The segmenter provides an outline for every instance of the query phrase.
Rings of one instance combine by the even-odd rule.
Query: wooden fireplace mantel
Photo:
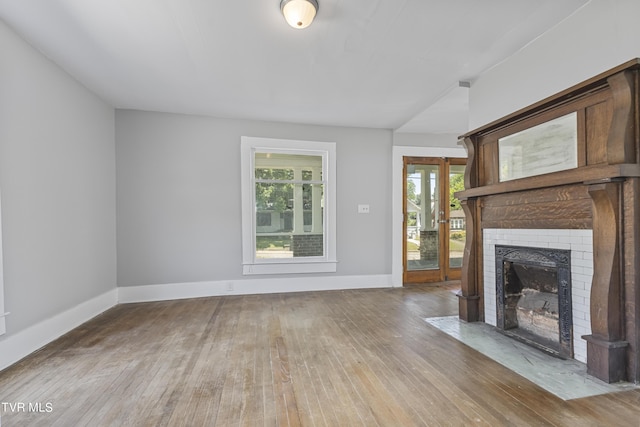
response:
[[[458,193],[467,220],[467,236],[462,269],[462,287],[459,297],[459,318],[468,321],[484,320],[483,288],[494,284],[483,284],[483,229],[488,228],[565,229],[593,229],[594,270],[591,294],[591,335],[583,337],[587,342],[587,367],[589,373],[607,382],[640,381],[640,95],[640,59],[634,59],[557,94],[461,136],[468,153],[468,160],[465,176],[465,190]],[[556,172],[501,182],[499,176],[499,139],[572,113],[577,117],[577,167]]]

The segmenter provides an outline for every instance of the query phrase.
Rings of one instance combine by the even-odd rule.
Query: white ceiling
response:
[[[299,123],[397,129],[404,132],[465,133],[469,90],[459,86],[459,81],[471,82],[483,72],[508,57],[589,1],[583,0],[320,0],[317,18],[309,28],[299,31],[288,26],[280,13],[279,0],[0,0],[0,18],[38,49],[115,108],[146,110]]]

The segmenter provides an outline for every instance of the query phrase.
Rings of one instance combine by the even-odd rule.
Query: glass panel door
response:
[[[431,270],[439,268],[439,226],[437,216],[440,203],[439,190],[440,166],[436,165],[408,164],[406,178],[407,194],[406,208],[407,218],[406,234],[407,240],[406,254],[408,271]]]
[[[405,157],[404,162],[404,195],[403,200],[405,238],[403,243],[404,283],[433,282],[459,278],[464,246],[464,216],[459,204],[453,193],[462,189],[457,187],[463,185],[464,159],[422,158]]]
[[[466,236],[465,217],[460,202],[454,195],[456,192],[464,190],[464,175],[465,165],[461,164],[455,165],[450,163],[449,168],[449,212],[448,217],[449,235],[449,269],[461,269]]]

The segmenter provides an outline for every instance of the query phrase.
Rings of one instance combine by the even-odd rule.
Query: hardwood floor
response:
[[[251,296],[234,296],[120,305],[66,335],[8,369],[0,373],[1,426],[11,426],[329,426],[455,426],[478,425],[634,426],[640,424],[640,390],[567,401],[560,399],[427,324],[422,318],[457,314],[457,300],[453,292],[455,283],[397,289],[358,290]],[[17,403],[25,403],[25,411],[18,411]]]

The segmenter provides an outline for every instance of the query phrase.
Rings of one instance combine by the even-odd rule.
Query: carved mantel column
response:
[[[462,208],[465,214],[466,222],[466,238],[461,275],[461,290],[458,295],[459,301],[459,318],[470,323],[481,320],[480,309],[480,301],[478,281],[478,259],[477,250],[479,231],[479,222],[477,218],[477,198],[460,198]],[[467,164],[464,177],[465,189],[470,189],[477,186],[477,166],[475,156],[475,145],[472,139],[467,137],[463,140],[467,153]]]
[[[466,221],[466,239],[462,265],[461,280],[461,289],[457,296],[459,301],[459,318],[468,322],[480,321],[480,306],[479,308],[480,297],[478,291],[477,262],[477,252],[475,238],[476,223],[475,219],[476,205],[477,201],[474,198],[469,200],[461,200],[461,205],[465,213]]]
[[[607,81],[612,92],[613,115],[607,142],[607,162],[611,164],[634,163],[638,161],[636,152],[638,141],[638,131],[636,128],[636,122],[638,115],[635,102],[637,90],[636,85],[637,71],[626,70],[609,77]]]
[[[589,185],[588,191],[592,201],[593,227],[594,267],[590,310],[592,335],[582,336],[587,342],[587,372],[608,383],[626,380],[626,370],[625,355],[628,344],[624,339],[624,317],[622,293],[623,276],[621,269],[620,237],[621,223],[621,214],[620,210],[622,181],[610,180],[606,182]]]

